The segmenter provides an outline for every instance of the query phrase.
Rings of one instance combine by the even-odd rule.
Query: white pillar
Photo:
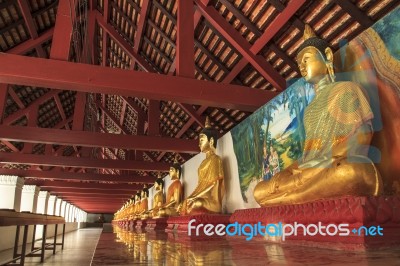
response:
[[[40,191],[39,193],[37,207],[37,213],[40,214],[47,214],[48,201],[49,199],[50,193],[47,191]]]
[[[55,211],[55,215],[57,216],[61,216],[61,205],[63,201],[61,198],[57,198],[56,202]]]
[[[72,205],[71,210],[71,217],[70,215],[71,219],[71,222],[75,222],[76,221],[75,217],[76,219],[76,206]]]
[[[19,212],[20,210],[21,205],[21,201],[22,187],[24,183],[24,179],[18,176],[0,175],[0,199],[1,197],[0,204],[0,209],[11,209],[16,211]]]
[[[68,203],[66,205],[65,217],[64,215],[65,219],[65,221],[68,222],[70,222],[69,218],[70,214],[70,209],[71,205],[72,204]]]
[[[50,215],[55,215],[56,207],[57,196],[53,195],[50,195],[48,203],[47,214]]]
[[[61,216],[65,218],[66,208],[67,203],[66,201],[62,201],[61,206],[60,216]]]
[[[77,222],[82,222],[81,215],[81,211],[78,207],[77,212],[77,216],[76,214],[77,218]]]
[[[38,196],[40,189],[41,188],[35,185],[24,185],[22,191],[21,201],[21,205],[20,212],[24,211],[34,213],[38,212],[37,211],[37,206]]]

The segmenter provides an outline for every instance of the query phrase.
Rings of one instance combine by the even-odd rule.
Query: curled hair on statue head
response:
[[[145,185],[143,189],[142,188],[142,192],[145,192],[146,193],[146,197],[150,196],[149,195],[149,190],[146,185]]]
[[[163,188],[164,188],[164,181],[160,173],[159,173],[157,178],[155,182]]]
[[[182,173],[182,169],[180,164],[179,163],[178,158],[178,154],[176,154],[174,160],[173,165],[171,167],[175,169],[177,171],[179,171],[178,178],[180,179]]]
[[[137,192],[136,195],[140,201],[141,198],[141,192]]]
[[[201,134],[205,134],[203,135],[207,136],[207,140],[210,141],[212,137],[213,139],[213,147],[216,148],[217,144],[217,142],[218,134],[216,130],[211,128],[211,124],[210,124],[208,116],[206,118],[205,126],[200,133]]]

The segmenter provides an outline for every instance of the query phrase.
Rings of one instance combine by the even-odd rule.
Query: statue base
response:
[[[152,218],[154,219],[149,219],[147,220],[146,231],[165,231],[165,230],[167,227],[167,222],[168,218]]]
[[[135,225],[136,227],[137,220],[132,220],[134,219],[130,220],[129,221],[129,226],[128,230],[133,231],[135,230]]]
[[[363,250],[372,248],[397,246],[400,245],[400,196],[358,197],[347,196],[333,199],[321,200],[303,204],[295,205],[287,205],[249,209],[238,210],[233,213],[230,219],[230,223],[248,224],[254,225],[259,223],[264,226],[267,224],[275,224],[269,228],[269,233],[264,236],[254,234],[253,240],[260,240],[285,244],[295,244],[305,246],[339,249],[356,250]],[[294,227],[297,222],[297,235],[288,235]],[[286,235],[284,239],[282,235],[283,227],[286,227]],[[232,238],[246,238],[244,234]],[[284,226],[289,224],[293,226],[292,228]],[[304,225],[304,227],[298,225],[300,224]]]
[[[140,231],[144,231],[146,227],[147,223],[147,220],[142,220],[138,219],[137,221],[136,219],[136,224],[134,226],[135,229]]]

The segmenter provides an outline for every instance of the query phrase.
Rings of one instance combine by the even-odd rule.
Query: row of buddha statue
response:
[[[366,94],[357,83],[346,81],[336,82],[333,64],[333,53],[327,42],[317,37],[307,24],[303,35],[304,42],[300,45],[296,58],[302,77],[314,87],[315,96],[311,103],[305,109],[303,121],[305,133],[305,140],[302,157],[295,163],[280,172],[275,174],[268,180],[259,181],[254,190],[254,198],[261,207],[285,204],[299,204],[327,198],[331,198],[350,195],[355,196],[376,196],[382,194],[383,188],[382,179],[374,164],[367,156],[368,149],[373,133],[372,124],[373,114]],[[180,181],[181,167],[176,161],[169,171],[172,182],[168,189],[165,203],[162,192],[164,183],[161,178],[157,179],[154,186],[155,192],[152,209],[148,209],[147,203],[148,192],[147,187],[119,211],[116,217],[149,218],[209,213],[213,214],[222,212],[222,199],[224,195],[224,173],[221,159],[215,152],[217,137],[216,131],[212,129],[207,118],[206,124],[199,137],[199,145],[201,152],[205,153],[206,157],[198,168],[198,185],[187,198],[183,200],[182,185]]]
[[[152,204],[152,208],[149,210],[148,203],[149,190],[146,186],[126,203],[115,215],[115,219],[127,218],[132,219],[139,219],[158,218],[171,216],[195,214],[214,213],[221,213],[222,205],[222,199],[224,195],[224,173],[221,158],[215,152],[217,140],[217,132],[211,126],[207,116],[205,128],[202,131],[199,138],[199,147],[201,152],[205,153],[206,157],[202,162],[198,170],[199,181],[196,188],[189,197],[183,200],[183,188],[180,179],[182,171],[181,167],[176,158],[169,171],[169,175],[171,179],[171,183],[168,188],[165,202],[164,199],[164,182],[160,175],[159,175],[154,184],[154,192]]]

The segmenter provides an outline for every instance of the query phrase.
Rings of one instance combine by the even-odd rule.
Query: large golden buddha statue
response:
[[[222,209],[222,200],[225,192],[224,183],[224,173],[221,159],[215,152],[217,141],[217,132],[211,128],[209,121],[207,116],[205,128],[201,132],[199,136],[199,145],[201,152],[206,153],[206,158],[203,160],[198,169],[198,182],[197,186],[190,196],[183,201],[182,205],[178,208],[181,215],[215,213],[221,213]]]
[[[268,181],[262,181],[254,188],[254,197],[261,206],[269,206],[283,204],[299,204],[325,198],[330,198],[348,195],[357,196],[380,195],[383,189],[381,177],[371,160],[367,157],[368,149],[373,133],[371,120],[373,116],[368,99],[363,90],[356,82],[335,82],[335,76],[333,66],[333,54],[327,42],[317,37],[307,24],[304,34],[304,42],[299,48],[297,58],[300,71],[304,79],[314,87],[315,97],[305,111],[304,116],[305,142],[302,158],[284,170],[276,174]]]
[[[160,209],[158,213],[158,217],[162,217],[173,216],[178,215],[177,209],[182,200],[183,194],[183,190],[182,185],[180,181],[181,171],[181,167],[176,158],[175,158],[174,163],[170,168],[169,173],[172,183],[169,185],[166,196],[166,202]]]

